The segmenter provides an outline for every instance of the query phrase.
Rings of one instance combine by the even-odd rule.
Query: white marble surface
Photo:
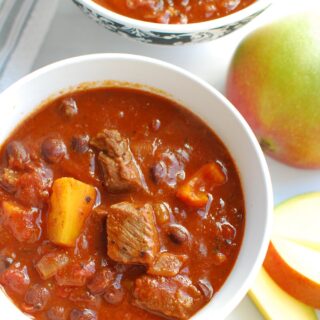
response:
[[[287,7],[292,11],[304,10],[309,5],[313,5],[319,2],[318,0],[274,0],[274,5],[254,21],[248,25],[230,35],[218,40],[202,44],[171,47],[144,44],[120,37],[102,28],[81,13],[79,9],[69,0],[59,0],[58,8],[51,26],[34,64],[33,70],[50,63],[62,59],[78,55],[102,52],[123,52],[144,55],[164,60],[185,68],[206,80],[223,93],[225,80],[229,63],[236,46],[243,37],[254,28],[288,12]],[[271,173],[276,203],[294,195],[311,191],[320,190],[320,170],[300,170],[283,165],[268,158],[268,163]],[[263,319],[247,296],[231,315],[226,319],[231,320],[246,320]]]

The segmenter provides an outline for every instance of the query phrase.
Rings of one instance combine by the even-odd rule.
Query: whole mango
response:
[[[227,79],[226,94],[229,99],[244,116],[255,133],[264,151],[269,155],[281,161],[293,166],[305,168],[320,168],[320,11],[301,13],[286,17],[256,30],[247,36],[239,45],[232,60]]]

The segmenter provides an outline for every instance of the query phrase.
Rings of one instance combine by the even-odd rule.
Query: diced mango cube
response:
[[[63,177],[54,181],[52,189],[51,202],[51,206],[48,217],[47,228],[49,240],[58,245],[70,247],[75,246],[76,241],[83,229],[84,224],[91,212],[96,200],[96,190],[93,186],[89,185],[70,177]]]

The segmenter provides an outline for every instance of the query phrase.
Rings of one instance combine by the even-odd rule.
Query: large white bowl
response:
[[[246,220],[243,243],[236,263],[229,277],[219,292],[214,296],[213,300],[193,317],[194,320],[207,319],[221,319],[231,312],[245,295],[257,274],[265,256],[271,232],[272,194],[271,183],[266,162],[258,143],[251,130],[240,114],[231,104],[228,100],[208,84],[190,73],[172,65],[161,61],[139,56],[119,54],[100,54],[77,57],[55,63],[32,73],[14,84],[0,95],[0,144],[4,141],[16,126],[32,112],[36,109],[38,105],[49,97],[85,82],[94,82],[94,86],[106,80],[111,80],[143,85],[148,90],[149,86],[161,90],[199,116],[222,140],[233,158],[238,168],[245,198]],[[26,319],[0,289],[0,307],[2,320],[14,320]]]
[[[197,23],[185,24],[167,24],[153,23],[130,18],[123,15],[118,14],[99,5],[92,0],[73,0],[74,3],[88,16],[107,29],[127,37],[144,42],[149,43],[171,45],[175,45],[189,43],[195,43],[217,39],[234,31],[246,24],[265,10],[271,4],[273,0],[258,0],[244,9],[221,18],[211,20]]]

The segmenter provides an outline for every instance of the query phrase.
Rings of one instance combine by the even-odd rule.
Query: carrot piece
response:
[[[178,187],[176,194],[177,197],[188,205],[195,207],[201,207],[207,204],[208,198],[208,192],[214,187],[226,183],[226,176],[221,167],[217,163],[213,162],[204,165],[188,180],[185,183]]]

